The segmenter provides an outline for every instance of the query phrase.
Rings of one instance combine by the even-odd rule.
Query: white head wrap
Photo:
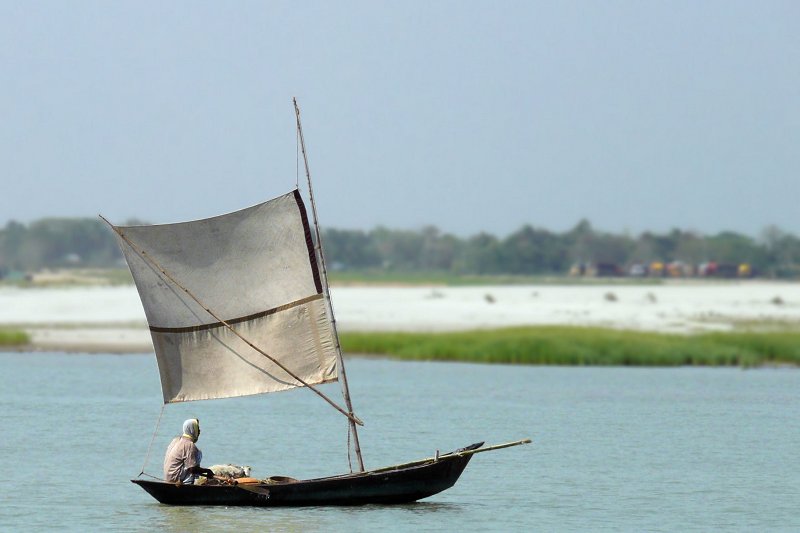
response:
[[[194,442],[198,441],[199,435],[199,419],[187,419],[183,424],[183,434]]]

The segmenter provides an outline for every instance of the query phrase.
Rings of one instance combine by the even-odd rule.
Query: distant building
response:
[[[712,275],[719,278],[734,278],[738,277],[739,269],[739,265],[730,263],[720,263],[716,265],[716,269]]]
[[[617,277],[624,276],[625,274],[624,270],[614,263],[602,262],[596,263],[576,263],[570,268],[569,275],[576,277]]]
[[[649,266],[648,272],[651,277],[663,277],[665,274],[665,264],[660,261],[653,261]]]
[[[79,254],[75,253],[69,253],[64,256],[63,260],[65,264],[70,265],[77,265],[81,262],[81,258]]]
[[[594,277],[618,277],[623,275],[623,271],[616,263],[610,263],[603,262],[594,264]]]
[[[643,277],[647,276],[648,272],[647,268],[644,264],[640,263],[634,263],[629,267],[628,271],[628,275],[632,277]]]
[[[738,277],[743,278],[749,278],[753,276],[753,270],[750,264],[746,263],[741,263],[738,268]]]

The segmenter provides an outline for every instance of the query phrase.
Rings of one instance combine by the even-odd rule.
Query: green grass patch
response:
[[[429,271],[394,271],[375,269],[359,271],[337,271],[329,272],[329,279],[332,285],[421,286],[431,285],[440,286],[520,285],[659,285],[664,283],[664,279],[656,278],[582,278],[554,275],[460,275],[447,272]],[[0,280],[0,286],[37,287],[59,287],[109,285],[126,285],[133,284],[132,276],[127,268],[74,268],[54,270],[58,275],[51,276],[42,275],[42,272],[32,274],[33,279],[17,277]]]
[[[542,326],[441,333],[344,333],[340,335],[343,349],[349,353],[376,354],[407,360],[429,360],[542,365],[678,366],[687,365],[752,367],[767,364],[781,364],[800,365],[800,332],[733,332],[684,335],[593,328]]]
[[[22,331],[14,330],[8,330],[0,329],[0,346],[18,346],[27,344],[30,342],[30,338],[28,334]]]
[[[60,288],[92,286],[113,286],[134,284],[130,271],[126,268],[75,268],[65,269],[45,270],[23,274],[19,273],[4,279],[0,279],[0,287],[7,286],[14,286],[22,288],[58,287]]]

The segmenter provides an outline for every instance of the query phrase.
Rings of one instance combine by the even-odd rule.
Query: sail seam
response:
[[[300,212],[309,258],[316,290],[319,294],[323,292],[321,276],[310,228],[307,212],[303,201],[298,189],[294,189],[294,197]]]
[[[308,303],[323,298],[323,294],[316,294],[311,296],[251,315],[226,320],[227,323],[232,325],[258,319]],[[219,322],[204,324],[195,326],[179,327],[171,327],[149,326],[150,331],[161,333],[185,333],[202,331],[217,328],[226,327],[224,323]]]

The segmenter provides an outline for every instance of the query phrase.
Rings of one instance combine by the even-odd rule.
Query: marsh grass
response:
[[[349,353],[379,354],[406,360],[429,360],[548,365],[671,366],[691,365],[752,367],[768,364],[783,364],[800,365],[800,332],[733,332],[686,335],[576,327],[545,326],[439,333],[341,333],[342,348]]]
[[[33,277],[16,277],[12,279],[0,279],[0,287],[41,288],[62,288],[77,287],[133,285],[133,278],[128,268],[75,268],[69,269],[62,269],[46,270],[30,275]]]
[[[434,271],[423,271],[399,272],[376,269],[359,271],[333,271],[329,273],[330,282],[334,285],[343,286],[351,285],[364,286],[433,286],[532,285],[580,286],[587,285],[661,285],[665,280],[658,278],[581,278],[553,275],[463,275]],[[63,287],[109,285],[133,285],[133,277],[127,268],[76,268],[53,271],[59,275],[48,277],[36,277],[32,280],[23,278],[19,279],[0,279],[0,286],[13,286],[26,288],[41,287]]]
[[[30,342],[30,338],[28,334],[22,331],[6,329],[0,329],[0,346],[16,346],[25,345]]]

